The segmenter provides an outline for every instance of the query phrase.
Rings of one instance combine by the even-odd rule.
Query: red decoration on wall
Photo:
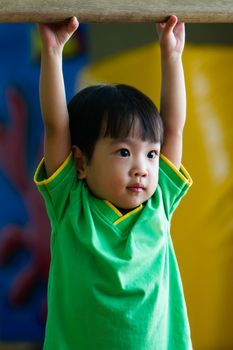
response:
[[[21,305],[29,298],[38,282],[42,281],[47,282],[50,259],[49,245],[50,235],[50,227],[42,198],[38,192],[32,180],[32,176],[29,172],[27,166],[27,154],[26,150],[27,144],[27,131],[29,115],[27,102],[21,92],[16,88],[12,87],[7,89],[7,101],[10,117],[10,123],[5,126],[0,126],[0,160],[2,169],[5,175],[15,189],[20,195],[25,204],[29,219],[26,224],[22,226],[14,224],[7,225],[0,234],[0,266],[7,265],[13,255],[23,249],[29,253],[30,257],[28,265],[21,270],[15,277],[10,287],[9,294],[9,300],[12,305]],[[35,159],[39,159],[38,155],[35,155]],[[40,307],[44,310],[44,304]]]

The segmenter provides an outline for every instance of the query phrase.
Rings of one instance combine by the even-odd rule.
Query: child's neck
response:
[[[120,208],[117,207],[117,208],[120,212],[120,213],[124,215],[131,211],[135,209],[135,208],[128,209]]]
[[[116,207],[120,212],[121,213],[124,215],[128,214],[127,213],[132,211],[138,207],[132,208],[130,208],[128,209]],[[146,203],[145,201],[143,204],[142,202],[142,205]]]

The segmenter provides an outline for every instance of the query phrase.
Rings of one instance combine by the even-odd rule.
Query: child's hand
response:
[[[65,44],[70,38],[72,35],[77,29],[79,25],[79,23],[76,17],[73,17],[68,20],[63,22],[46,24],[38,24],[39,31],[42,42],[42,47],[45,49],[53,50],[54,52],[62,50]]]
[[[156,25],[159,38],[160,42],[161,51],[163,58],[167,58],[172,57],[181,56],[184,48],[185,38],[185,30],[184,23],[178,23],[178,20],[176,16],[171,16],[166,23],[159,23]]]

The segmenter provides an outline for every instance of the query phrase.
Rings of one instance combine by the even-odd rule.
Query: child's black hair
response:
[[[72,99],[68,105],[70,124],[71,141],[72,145],[78,146],[89,160],[91,159],[97,140],[101,137],[124,138],[128,136],[135,122],[139,120],[140,130],[140,136],[143,141],[148,140],[152,142],[158,142],[162,144],[163,140],[163,124],[159,113],[156,107],[150,98],[135,88],[124,84],[108,85],[102,85],[90,86],[77,93]]]

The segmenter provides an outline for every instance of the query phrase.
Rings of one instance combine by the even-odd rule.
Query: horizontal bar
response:
[[[102,23],[113,22],[160,22],[164,21],[172,14],[176,14],[181,22],[192,23],[233,23],[233,0],[161,0],[0,0],[0,22],[54,22],[63,20],[75,15],[81,23],[102,22]]]

